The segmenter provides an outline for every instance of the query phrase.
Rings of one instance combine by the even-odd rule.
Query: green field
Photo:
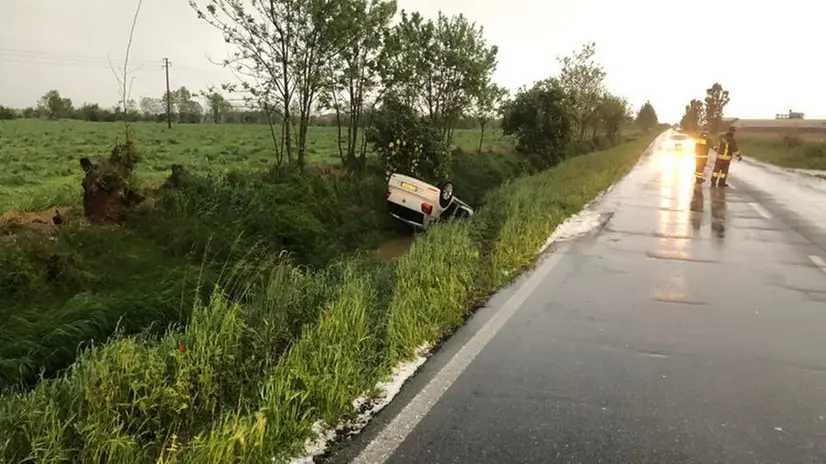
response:
[[[79,158],[106,154],[118,139],[124,137],[122,123],[94,123],[72,120],[51,121],[39,119],[0,121],[0,203],[0,215],[10,211],[41,211],[57,205],[71,205],[79,203],[82,172],[79,166]],[[231,170],[251,172],[265,169],[273,164],[275,159],[269,128],[264,125],[232,124],[216,125],[206,124],[176,125],[170,130],[164,124],[136,123],[132,125],[142,158],[137,170],[138,181],[144,186],[157,186],[168,175],[171,164],[180,164],[197,173],[218,174]],[[310,127],[307,150],[309,162],[339,164],[336,127]],[[484,151],[509,152],[513,150],[513,142],[499,132],[485,133]],[[476,151],[480,134],[478,130],[457,130],[454,145],[468,152]]]
[[[801,169],[826,170],[826,136],[822,133],[801,134],[779,133],[748,133],[736,134],[742,152],[748,156],[783,167]]]

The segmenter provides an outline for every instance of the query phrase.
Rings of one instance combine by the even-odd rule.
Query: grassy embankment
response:
[[[27,458],[37,462],[263,462],[299,453],[316,420],[334,424],[353,415],[352,399],[372,389],[398,362],[412,356],[417,346],[434,342],[461,324],[472,306],[506,283],[505,272],[532,264],[536,250],[556,226],[628,171],[653,137],[645,137],[612,149],[576,157],[550,170],[514,180],[487,192],[485,205],[470,221],[440,225],[429,233],[418,236],[409,252],[397,261],[374,263],[353,257],[316,270],[280,262],[269,271],[264,286],[256,287],[236,304],[219,288],[206,304],[195,304],[187,327],[169,330],[160,339],[145,335],[124,336],[84,352],[65,376],[41,382],[30,392],[5,395],[0,401],[0,456],[11,463]]]
[[[736,134],[741,150],[745,155],[753,157],[759,160],[783,167],[801,169],[826,170],[826,134],[822,133],[750,133],[743,131]]]
[[[41,372],[50,377],[74,362],[79,344],[105,341],[118,327],[125,335],[147,330],[158,336],[171,324],[187,323],[195,298],[208,299],[216,282],[236,282],[223,290],[231,301],[244,301],[250,288],[262,285],[261,269],[283,260],[282,251],[289,251],[291,263],[317,268],[360,249],[372,249],[399,232],[398,225],[387,216],[384,201],[386,182],[377,168],[358,178],[342,178],[328,169],[311,169],[303,174],[272,175],[261,169],[268,155],[251,155],[266,150],[266,128],[234,125],[210,126],[181,126],[169,133],[162,125],[136,124],[136,130],[144,160],[137,171],[158,186],[170,163],[182,163],[193,172],[181,188],[164,190],[154,194],[121,229],[90,226],[76,212],[66,214],[66,224],[58,228],[45,224],[31,224],[31,218],[14,213],[0,222],[0,390],[17,385],[27,388],[37,382]],[[39,192],[48,200],[61,197],[48,193],[67,176],[67,196],[58,203],[78,204],[80,200],[78,157],[106,150],[116,138],[121,125],[75,122],[13,121],[1,126],[7,135],[13,127],[40,134],[39,140],[30,135],[31,147],[19,140],[2,148],[2,157],[11,162],[12,171],[3,171],[4,181],[17,178],[22,185],[13,204]],[[478,132],[460,130],[452,173],[461,198],[477,206],[486,190],[526,170],[502,134],[489,134],[484,154],[462,152],[463,147],[475,146]],[[335,158],[334,129],[313,127],[314,161]],[[237,165],[239,174],[223,175],[225,170]],[[51,212],[40,218],[49,222]]]

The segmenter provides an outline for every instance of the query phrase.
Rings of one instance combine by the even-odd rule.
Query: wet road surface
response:
[[[826,462],[826,268],[821,268],[826,252],[816,241],[818,220],[801,221],[787,201],[761,202],[773,193],[755,177],[733,164],[729,189],[693,188],[692,159],[655,150],[595,208],[612,215],[602,231],[561,247],[504,295],[499,295],[425,365],[424,370],[359,439],[329,460],[333,462],[462,463],[689,463],[795,463]]]

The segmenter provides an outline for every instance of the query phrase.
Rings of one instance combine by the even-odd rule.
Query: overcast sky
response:
[[[758,2],[742,0],[696,0],[689,2],[648,0],[399,0],[400,9],[418,10],[427,17],[434,17],[439,9],[448,14],[462,13],[484,26],[487,39],[500,48],[496,81],[512,90],[558,72],[555,56],[569,54],[587,41],[596,41],[598,58],[607,71],[609,89],[628,98],[637,107],[650,99],[663,121],[677,122],[690,98],[702,98],[707,87],[717,80],[732,93],[726,116],[767,118],[790,109],[805,112],[808,118],[826,118],[826,105],[823,19],[826,15],[826,3],[819,0],[787,0],[780,2]],[[41,95],[54,87],[77,104],[88,101],[111,105],[118,100],[117,84],[107,60],[122,60],[136,0],[0,0],[0,104],[17,107],[33,106]],[[208,56],[218,61],[227,54],[220,33],[197,19],[186,0],[144,0],[130,59],[136,68],[132,97],[163,95],[165,83],[161,64],[164,57],[171,59],[171,87],[185,86],[193,91],[234,79],[231,74],[210,63]]]

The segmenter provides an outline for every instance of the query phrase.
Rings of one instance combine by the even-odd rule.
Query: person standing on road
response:
[[[706,168],[710,149],[710,143],[707,126],[704,126],[700,136],[695,142],[695,179],[697,185],[704,183],[704,172]]]
[[[717,153],[713,170],[711,182],[712,186],[726,187],[730,164],[733,156],[740,158],[739,148],[734,137],[735,128],[732,125],[728,130],[720,139],[715,149]]]

